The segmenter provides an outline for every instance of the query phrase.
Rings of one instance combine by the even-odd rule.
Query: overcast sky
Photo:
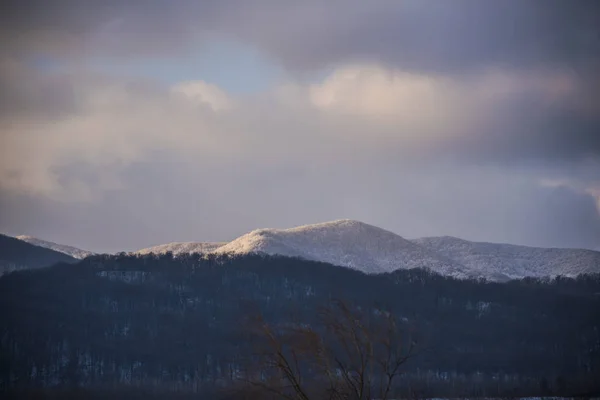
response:
[[[100,1],[94,0],[8,1],[0,14],[0,232],[12,235],[26,234],[95,251],[130,250],[173,241],[225,241],[261,226],[281,228],[343,218],[357,219],[409,237],[449,235],[475,240],[544,246],[600,248],[600,0],[302,0],[178,0]]]

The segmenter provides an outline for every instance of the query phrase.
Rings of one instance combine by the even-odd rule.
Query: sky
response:
[[[408,237],[449,235],[474,240],[541,246],[600,249],[600,3],[596,0],[372,0],[307,0],[291,2],[276,0],[132,0],[128,1],[64,0],[7,0],[0,15],[0,232],[11,235],[25,234],[98,252],[128,251],[173,241],[227,241],[256,228],[281,228],[345,218],[363,221]]]

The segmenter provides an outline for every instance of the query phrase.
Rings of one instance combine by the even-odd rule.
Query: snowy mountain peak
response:
[[[20,240],[36,246],[42,247],[53,250],[57,252],[63,253],[77,259],[82,259],[95,254],[95,253],[77,248],[72,246],[63,245],[26,235],[20,235],[15,238]]]
[[[382,273],[419,267],[428,268],[443,275],[459,278],[484,278],[495,281],[502,281],[529,276],[538,277],[559,275],[574,276],[584,273],[600,272],[600,253],[589,250],[567,249],[550,249],[470,241],[450,236],[433,237],[408,240],[394,233],[363,222],[349,219],[341,219],[327,222],[299,226],[287,229],[262,228],[254,230],[228,243],[216,242],[175,242],[140,250],[133,254],[163,254],[171,251],[174,255],[194,253],[279,255],[329,263],[354,269],[367,273]]]
[[[391,232],[359,221],[345,219],[315,224],[305,225],[287,229],[257,229],[215,250],[216,254],[246,254],[251,253],[273,255],[280,255],[330,263],[359,270],[366,273],[377,273],[390,272],[397,269],[421,267],[430,268],[441,273],[463,278],[479,276],[472,274],[469,270],[447,258],[441,257],[434,253]]]
[[[340,219],[336,220],[319,223],[303,225],[287,229],[287,231],[305,231],[327,229],[338,229],[336,230],[345,229],[349,230],[354,229],[371,229],[384,230],[369,224],[359,221],[350,219]]]

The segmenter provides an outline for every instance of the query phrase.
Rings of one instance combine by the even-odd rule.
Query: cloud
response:
[[[50,79],[46,79],[20,60],[13,58],[0,56],[0,118],[3,122],[9,116],[13,119],[19,117],[33,117],[52,118],[61,116],[72,112],[77,106],[76,90],[69,76],[56,74]]]
[[[349,117],[359,115],[395,124],[400,124],[400,130],[416,129],[420,134],[424,125],[430,124],[430,130],[440,133],[451,130],[465,131],[471,125],[486,121],[491,115],[512,102],[533,98],[539,107],[566,106],[579,92],[576,78],[567,74],[545,74],[527,75],[494,70],[461,79],[451,79],[444,76],[410,73],[399,70],[391,70],[372,65],[359,65],[338,69],[322,83],[310,85],[310,98],[313,104],[322,109],[342,113]]]
[[[226,240],[258,226],[282,227],[337,218],[358,218],[409,236],[449,234],[470,238],[534,244],[598,247],[596,203],[600,186],[599,28],[597,1],[509,0],[498,2],[459,0],[448,3],[418,0],[276,2],[266,0],[103,2],[60,0],[50,6],[44,2],[11,2],[0,18],[0,58],[0,201],[11,213],[0,216],[0,228],[12,231],[33,227],[59,241],[83,235],[82,226],[97,226],[97,234],[81,247],[134,247],[175,240]],[[114,77],[94,70],[94,60],[145,60],[166,57],[176,60],[201,48],[203,43],[224,39],[242,42],[257,49],[266,59],[286,67],[288,80],[262,93],[235,95],[199,78],[170,86],[137,77]],[[304,74],[313,71],[324,75],[307,83]],[[61,220],[69,234],[53,231]]]
[[[202,81],[191,81],[189,82],[185,82],[179,83],[172,88],[172,92],[181,94],[185,96],[189,99],[209,106],[216,112],[229,109],[233,106],[231,98],[222,90],[218,86],[209,84]]]
[[[15,85],[10,96],[23,99],[33,107],[23,107],[20,113],[0,113],[3,149],[0,164],[0,187],[23,190],[56,197],[90,199],[98,192],[84,186],[91,184],[100,191],[120,188],[118,169],[148,159],[155,151],[172,152],[185,160],[205,166],[226,167],[247,163],[260,169],[302,165],[308,161],[316,167],[338,162],[363,162],[396,157],[423,163],[445,160],[476,165],[491,163],[511,164],[528,162],[577,164],[589,157],[597,158],[600,153],[600,142],[596,133],[600,120],[573,104],[581,90],[577,77],[567,74],[523,75],[492,71],[460,79],[392,70],[372,65],[351,65],[335,70],[320,82],[311,84],[288,83],[262,94],[233,96],[214,85],[201,81],[188,81],[165,87],[150,81],[118,79],[91,73],[74,74],[19,72],[5,78],[39,82],[35,97],[26,86]],[[63,173],[72,165],[88,165],[103,176],[97,178]],[[53,96],[57,86],[66,94]],[[60,113],[47,113],[55,107]]]
[[[588,93],[588,89],[576,74],[553,71],[533,74],[519,71],[491,70],[478,74],[452,78],[445,76],[410,73],[369,65],[342,67],[321,82],[310,86],[308,95],[312,104],[324,113],[356,122],[371,124],[358,131],[358,136],[367,136],[380,145],[384,140],[386,149],[400,151],[408,146],[417,147],[429,154],[435,154],[440,157],[457,158],[477,164],[489,162],[507,164],[527,162],[544,163],[562,163],[579,162],[588,158],[597,159],[600,155],[600,114],[580,102]]]
[[[76,56],[98,53],[122,57],[135,57],[161,54],[172,55],[188,51],[203,41],[218,36],[226,36],[257,46],[293,70],[314,69],[369,60],[404,70],[439,74],[471,72],[495,66],[534,70],[540,68],[594,70],[600,60],[600,5],[594,0],[567,1],[561,0],[508,0],[500,2],[483,2],[475,0],[458,0],[444,4],[430,0],[324,1],[282,2],[271,0],[227,0],[216,2],[179,1],[175,3],[166,0],[106,2],[62,0],[51,3],[30,0],[9,2],[1,20],[3,44],[10,51],[26,50]]]

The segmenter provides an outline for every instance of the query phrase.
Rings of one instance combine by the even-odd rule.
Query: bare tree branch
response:
[[[256,332],[262,332],[262,337],[266,339],[267,348],[260,354],[263,361],[261,369],[261,380],[253,384],[272,393],[276,393],[286,399],[310,400],[317,389],[321,391],[318,399],[327,397],[331,400],[356,400],[371,399],[374,390],[382,400],[387,400],[394,390],[394,381],[400,375],[402,366],[415,355],[415,343],[411,337],[402,334],[397,318],[391,313],[380,313],[375,316],[358,308],[354,308],[342,301],[336,300],[319,312],[320,325],[316,327],[292,325],[271,327],[261,317],[256,320],[260,327]],[[402,343],[409,343],[404,349]],[[276,385],[282,382],[286,385]]]

